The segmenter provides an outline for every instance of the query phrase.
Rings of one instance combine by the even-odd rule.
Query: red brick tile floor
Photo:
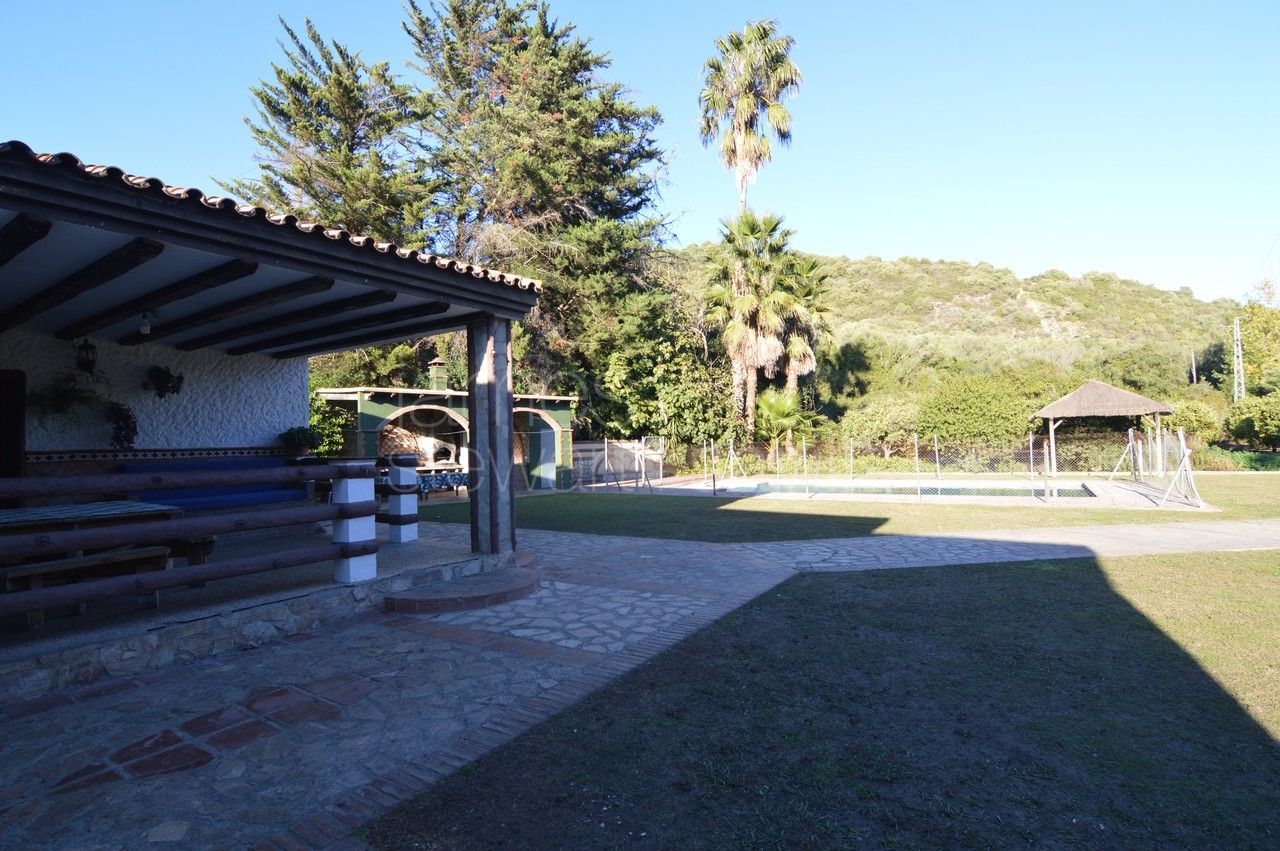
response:
[[[719,545],[530,533],[521,540],[546,568],[540,591],[532,596],[480,610],[443,615],[365,614],[322,626],[295,639],[175,665],[131,679],[110,680],[0,708],[0,845],[5,847],[126,848],[162,841],[184,848],[225,847],[295,848],[360,847],[350,834],[359,825],[529,727],[792,574],[790,570]],[[444,527],[435,533],[456,536],[461,529]]]

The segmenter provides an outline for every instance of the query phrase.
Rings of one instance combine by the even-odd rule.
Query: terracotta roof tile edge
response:
[[[61,170],[74,172],[87,177],[119,182],[128,189],[162,195],[174,200],[200,204],[206,208],[243,217],[260,219],[279,227],[291,227],[305,235],[316,235],[331,241],[343,241],[357,249],[392,255],[404,260],[415,260],[460,275],[536,292],[542,292],[542,283],[537,280],[414,249],[403,248],[392,242],[380,241],[369,235],[352,234],[342,229],[300,219],[290,214],[275,213],[258,206],[238,203],[229,198],[205,194],[200,189],[172,186],[157,178],[129,174],[119,167],[87,164],[68,152],[38,154],[18,139],[0,143],[0,157]]]

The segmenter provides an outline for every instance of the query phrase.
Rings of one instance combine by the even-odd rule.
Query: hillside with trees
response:
[[[1052,270],[1026,279],[990,264],[912,259],[817,257],[798,252],[784,215],[751,210],[748,191],[782,147],[804,137],[786,106],[804,79],[790,58],[794,42],[771,21],[753,21],[714,40],[689,106],[699,111],[701,137],[727,170],[721,241],[674,250],[658,196],[667,155],[656,139],[662,116],[610,76],[609,56],[542,2],[439,0],[405,7],[402,56],[371,58],[312,26],[284,27],[283,55],[251,93],[256,113],[245,120],[260,157],[257,177],[224,183],[233,194],[282,212],[541,279],[545,292],[514,334],[516,390],[576,395],[579,435],[621,437],[660,434],[685,445],[728,438],[794,446],[798,436],[884,446],[918,431],[956,442],[1007,443],[1025,435],[1028,413],[1092,377],[1176,403],[1179,422],[1204,442],[1229,437],[1259,447],[1280,442],[1280,333],[1274,294],[1263,287],[1250,305],[1197,301],[1189,291],[1168,292],[1101,272],[1074,277]],[[443,356],[455,387],[466,382],[465,344],[455,333],[313,359],[314,384],[421,386],[427,361]],[[1248,405],[1230,406],[1229,327],[1236,313],[1243,314]],[[318,408],[312,421],[323,428],[330,413]]]

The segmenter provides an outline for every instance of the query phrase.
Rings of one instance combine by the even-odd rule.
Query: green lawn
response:
[[[371,824],[362,837],[380,848],[611,847],[1011,847],[1277,847],[1280,843],[1280,649],[1280,555],[1228,553],[798,576]]]
[[[895,502],[777,500],[592,493],[573,493],[521,498],[516,508],[519,526],[536,529],[721,542],[775,541],[885,534],[922,534],[1051,526],[1280,517],[1280,474],[1201,474],[1197,481],[1205,501],[1223,510],[1215,513],[1036,507],[1012,507]],[[419,514],[425,521],[466,522],[470,513],[466,503],[427,503]]]

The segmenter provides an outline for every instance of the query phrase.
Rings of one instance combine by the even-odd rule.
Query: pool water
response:
[[[760,493],[863,494],[886,495],[1036,497],[1094,497],[1090,491],[1082,487],[1027,487],[1023,488],[925,484],[918,487],[914,484],[870,485],[854,482],[812,481],[807,484],[800,482],[761,482],[756,485],[755,492]]]

